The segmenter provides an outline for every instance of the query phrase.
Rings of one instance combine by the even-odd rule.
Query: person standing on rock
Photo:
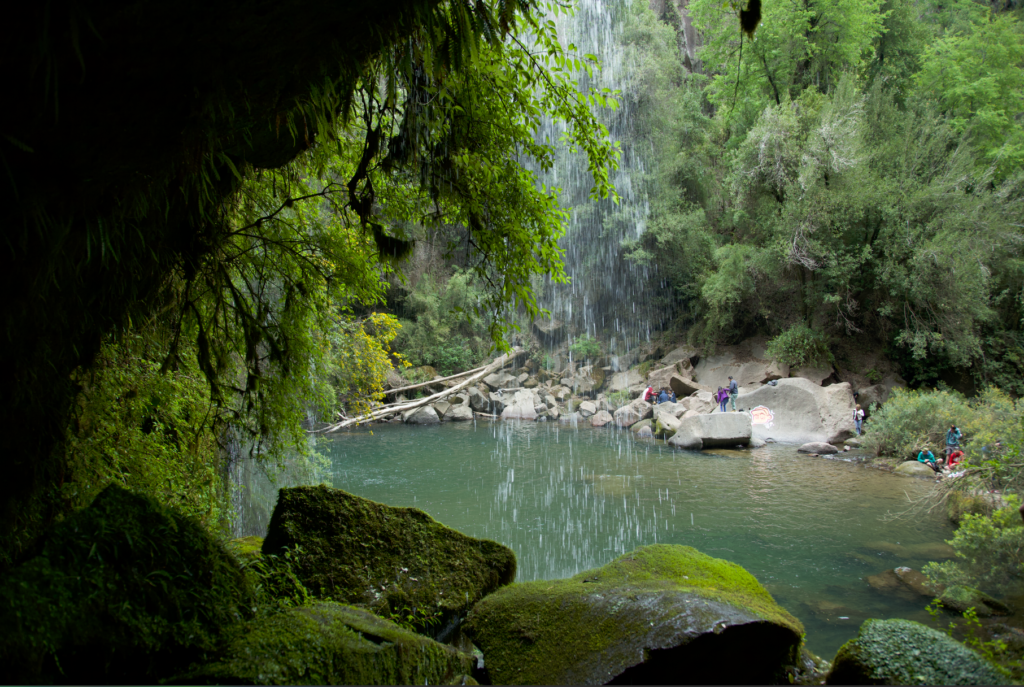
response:
[[[718,403],[720,407],[720,412],[726,412],[726,404],[729,396],[727,391],[723,387],[719,386],[717,391],[715,395],[715,399]]]
[[[962,436],[961,431],[954,425],[952,425],[946,435],[946,447],[945,452],[947,457],[955,451],[959,449],[960,440]]]
[[[856,431],[857,436],[861,436],[862,432],[862,427],[865,415],[865,413],[861,406],[862,405],[857,404],[853,414],[853,418],[855,423]]]
[[[738,385],[731,375],[729,378],[729,382],[728,393],[732,411],[737,412],[736,402],[738,395]]]

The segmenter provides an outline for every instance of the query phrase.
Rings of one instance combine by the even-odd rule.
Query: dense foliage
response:
[[[658,23],[645,3],[634,2],[625,24],[644,83],[642,115],[659,164],[651,181],[652,215],[646,235],[631,249],[634,260],[655,264],[672,285],[672,298],[663,305],[678,312],[695,343],[727,342],[755,334],[791,337],[795,331],[818,331],[828,344],[851,335],[868,346],[884,348],[917,383],[935,383],[947,370],[969,366],[979,386],[995,383],[1016,394],[1024,392],[1021,339],[1024,290],[1021,247],[1024,188],[1020,142],[1024,133],[1024,29],[1017,4],[922,0],[812,0],[799,6],[766,2],[757,32],[742,43],[732,8],[714,0],[694,0],[686,9],[700,36],[696,64],[688,59],[685,34],[671,11]]]
[[[560,43],[533,0],[473,4],[459,0],[405,0],[385,9],[366,3],[296,8],[276,5],[235,11],[228,2],[179,5],[168,15],[155,3],[140,4],[127,24],[114,7],[94,1],[49,15],[29,8],[19,35],[1,42],[4,65],[37,54],[37,68],[20,73],[10,92],[20,106],[3,112],[1,149],[7,176],[2,188],[9,248],[4,273],[12,299],[5,313],[3,422],[8,423],[10,472],[0,492],[3,520],[0,566],[25,548],[41,527],[77,503],[64,497],[71,476],[69,442],[93,442],[89,479],[120,481],[137,458],[109,458],[126,449],[177,460],[189,449],[185,424],[192,423],[198,476],[209,472],[218,425],[195,419],[202,403],[215,410],[209,416],[230,423],[257,456],[271,457],[304,442],[300,425],[311,413],[323,415],[379,391],[398,326],[373,311],[385,298],[385,278],[423,232],[460,254],[483,291],[477,307],[491,338],[501,344],[508,320],[491,315],[508,306],[536,313],[532,274],[563,278],[557,241],[566,220],[555,189],[542,187],[521,161],[547,168],[556,145],[569,145],[588,155],[595,197],[615,197],[608,178],[618,154],[591,108],[615,104],[608,93],[580,91],[575,75],[596,66]],[[180,405],[155,413],[129,396],[141,384],[151,399],[169,382],[187,386]],[[70,422],[75,399],[89,417],[127,426],[125,435]],[[565,123],[562,141],[533,140],[542,115]],[[166,60],[170,41],[190,47],[188,64]],[[162,466],[143,470],[138,487],[161,474],[186,468]],[[123,81],[125,57],[147,76]],[[102,344],[122,347],[108,350],[110,364],[95,365]],[[160,90],[147,88],[169,70],[174,73]],[[143,336],[142,355],[123,342]],[[177,376],[168,382],[149,378],[157,370]],[[61,169],[62,184],[52,184],[53,169]],[[243,26],[234,21],[240,16],[260,18]],[[95,370],[98,380],[78,386]]]

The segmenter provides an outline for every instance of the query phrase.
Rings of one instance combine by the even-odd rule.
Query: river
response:
[[[916,568],[950,550],[942,541],[952,537],[952,529],[939,509],[893,519],[884,516],[903,512],[932,488],[929,481],[895,476],[850,460],[813,457],[797,453],[795,446],[772,444],[760,449],[682,452],[655,441],[634,439],[631,432],[552,423],[479,422],[428,427],[390,424],[321,439],[316,449],[329,461],[329,472],[316,478],[352,493],[391,505],[419,507],[444,524],[473,536],[489,538],[513,548],[518,558],[518,581],[560,578],[600,565],[638,546],[654,543],[684,544],[744,566],[806,627],[808,648],[828,660],[867,618],[908,618],[928,623],[923,605],[881,595],[870,587],[865,578],[901,564]]]

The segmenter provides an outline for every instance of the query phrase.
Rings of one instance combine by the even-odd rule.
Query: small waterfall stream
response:
[[[597,113],[621,148],[620,164],[612,179],[621,200],[617,205],[610,200],[594,201],[587,197],[592,184],[585,155],[559,148],[552,171],[538,174],[544,183],[562,188],[562,204],[571,211],[571,222],[560,244],[565,251],[565,269],[571,284],[557,284],[545,279],[538,301],[563,325],[545,341],[551,352],[585,334],[603,341],[613,362],[650,339],[653,319],[647,294],[648,286],[656,277],[649,268],[625,260],[622,242],[639,239],[644,232],[649,210],[647,187],[654,155],[650,140],[643,135],[637,111],[638,84],[634,83],[635,63],[622,41],[625,0],[579,0],[574,16],[562,14],[554,18],[563,45],[574,44],[579,54],[594,54],[603,66],[590,77],[581,75],[580,88],[608,88],[618,92],[619,108]],[[563,134],[566,125],[548,120],[543,125],[538,138],[555,141]],[[628,362],[622,359],[617,366],[626,367]]]

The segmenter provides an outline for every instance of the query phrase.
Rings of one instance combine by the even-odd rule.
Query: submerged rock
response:
[[[357,608],[322,601],[313,605],[287,609],[239,627],[219,658],[174,679],[189,684],[332,685],[355,684],[376,685],[399,684],[450,684],[456,676],[469,672],[475,659],[468,655]]]
[[[392,507],[321,485],[281,489],[263,547],[263,554],[281,554],[285,548],[302,547],[293,568],[299,579],[314,593],[367,608],[381,614],[417,608],[423,614],[439,613],[441,623],[429,629],[440,636],[448,630],[448,624],[462,617],[475,602],[498,587],[509,583],[515,578],[516,562],[512,550],[492,541],[473,538],[446,527],[418,509]]]
[[[195,521],[171,508],[116,486],[109,486],[86,508],[54,526],[42,539],[39,554],[0,577],[0,684],[68,683],[73,684],[153,684],[215,649],[223,639],[224,628],[247,615],[252,603],[249,589],[237,561]]]
[[[809,453],[826,455],[839,453],[839,448],[828,443],[820,442],[809,442],[802,445],[798,448],[798,452],[803,453]]]
[[[730,447],[749,444],[752,435],[750,416],[744,413],[716,413],[705,415],[698,415],[682,418],[674,435],[668,440],[669,444],[681,449],[694,450],[717,447]]]
[[[849,685],[860,684],[919,685],[998,685],[1008,681],[1008,677],[978,654],[942,633],[916,622],[901,619],[887,620],[871,619],[862,624],[857,637],[844,644],[838,651],[825,684]]]
[[[734,563],[707,556],[690,547],[660,544],[640,548],[600,568],[581,573],[569,579],[518,583],[487,596],[472,609],[462,629],[485,654],[487,676],[493,684],[601,684],[613,681],[629,684],[715,683],[720,684],[772,684],[781,679],[786,665],[796,661],[803,630],[800,622],[779,606],[753,576]]]

